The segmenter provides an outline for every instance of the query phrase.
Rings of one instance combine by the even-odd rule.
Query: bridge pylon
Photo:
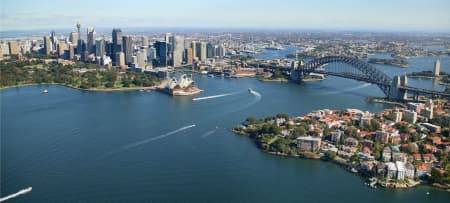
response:
[[[398,100],[405,100],[409,97],[408,96],[407,90],[401,89],[399,88],[402,86],[407,86],[407,76],[405,75],[401,75],[403,76],[394,76],[390,89],[388,97],[389,99]]]

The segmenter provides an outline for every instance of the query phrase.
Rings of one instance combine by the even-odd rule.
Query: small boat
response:
[[[205,71],[201,71],[200,73],[204,75],[205,75],[209,72]]]
[[[248,91],[251,93],[253,90],[250,88],[248,88]]]
[[[45,89],[40,93],[44,94],[48,94],[48,90],[46,89]]]
[[[212,78],[214,78],[214,75],[212,74],[207,75]]]
[[[428,195],[430,195],[430,192],[425,193]]]

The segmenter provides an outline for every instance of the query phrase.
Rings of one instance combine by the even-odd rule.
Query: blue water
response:
[[[195,101],[190,97],[174,97],[158,92],[86,92],[58,86],[33,86],[1,90],[1,197],[30,186],[34,188],[31,192],[9,202],[219,202],[431,202],[448,202],[450,193],[428,187],[420,187],[408,190],[373,190],[365,187],[361,178],[331,163],[273,156],[260,152],[248,138],[234,135],[228,130],[250,116],[262,117],[283,112],[292,116],[303,115],[313,110],[327,108],[333,109],[356,108],[373,111],[379,111],[388,106],[366,102],[367,96],[384,96],[376,86],[352,80],[330,77],[323,81],[299,85],[295,84],[263,83],[253,79],[224,79],[195,75],[194,79],[204,92],[194,97],[204,97],[227,94],[227,96]],[[405,71],[426,70],[432,68],[433,58],[414,58],[409,61],[415,63]],[[411,84],[423,87],[442,88],[427,80],[411,80]],[[379,67],[390,75],[406,70],[388,66]],[[450,58],[441,58],[442,70],[449,71]],[[253,88],[259,95],[248,93],[247,88]],[[40,94],[42,89],[49,89],[49,95]]]

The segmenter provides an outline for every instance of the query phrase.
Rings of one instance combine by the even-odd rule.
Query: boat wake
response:
[[[334,91],[327,92],[319,94],[320,95],[327,95],[336,94],[348,92],[355,90],[361,89],[372,85],[373,84],[367,83],[354,87],[342,90]]]
[[[192,128],[196,126],[194,123],[193,125],[189,125],[178,129],[161,135],[144,140],[127,145],[123,147],[123,149],[128,150],[128,149],[136,147],[147,143],[161,139],[162,139],[171,135],[181,132],[190,128]]]
[[[14,198],[27,193],[30,192],[31,192],[32,188],[33,187],[29,187],[25,189],[23,189],[21,190],[16,193],[9,195],[5,197],[0,198],[0,202],[6,201],[6,200]]]
[[[202,135],[200,136],[203,138],[205,138],[215,133],[217,131],[215,130],[211,130],[206,132]]]
[[[229,96],[234,95],[240,93],[238,92],[232,92],[234,93],[229,93],[216,95],[208,96],[204,97],[194,98],[191,100],[196,101],[205,100],[217,98]]]

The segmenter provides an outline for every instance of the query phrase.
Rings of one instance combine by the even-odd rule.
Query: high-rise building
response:
[[[134,61],[132,61],[133,53],[133,46],[132,37],[130,36],[123,36],[122,40],[123,50],[123,51],[125,55],[125,62],[128,66],[129,65]]]
[[[52,47],[52,51],[56,51],[57,49],[57,47],[58,41],[54,30],[53,32],[52,30],[50,38],[51,39]]]
[[[78,42],[79,37],[77,32],[71,32],[69,38],[69,40],[72,44],[76,46]]]
[[[201,44],[200,55],[200,60],[205,61],[207,58],[207,54],[206,43],[204,42],[199,43]]]
[[[95,53],[95,43],[96,43],[95,41],[96,33],[94,29],[92,28],[87,28],[87,51],[90,53]]]
[[[115,57],[117,59],[116,66],[121,66],[121,67],[125,65],[125,56],[123,52],[116,52]]]
[[[196,44],[198,44],[194,41],[191,42],[192,54],[193,58],[196,57],[197,57],[197,49],[195,48],[197,48]]]
[[[9,47],[9,54],[14,55],[15,55],[19,54],[21,50],[16,41],[11,41],[8,43]]]
[[[142,45],[144,48],[148,48],[149,46],[149,41],[147,36],[142,36],[141,41],[142,41]]]
[[[59,44],[58,42],[57,48],[57,52],[59,57],[64,57],[65,52],[68,50],[68,46],[67,43],[61,42]]]
[[[197,42],[195,43],[195,47],[196,57],[201,61],[205,61],[207,57],[206,52],[207,51],[206,48],[206,43],[204,42]]]
[[[182,36],[174,36],[173,43],[172,47],[173,47],[172,59],[172,63],[173,67],[178,67],[182,65],[183,58],[184,44],[184,37]]]
[[[144,70],[147,64],[147,52],[146,54],[145,50],[141,50],[143,51],[140,51],[136,54],[137,66],[138,67],[143,69]]]
[[[52,43],[50,37],[51,36],[44,36],[44,52],[46,55],[50,55],[52,51]]]
[[[440,60],[439,59],[435,61],[434,72],[434,74],[437,78],[440,74]]]
[[[96,47],[95,55],[99,57],[101,57],[105,55],[106,55],[105,50],[105,40],[103,39],[99,40],[96,41],[95,49]]]
[[[155,45],[157,57],[157,66],[162,67],[164,67],[168,65],[167,61],[168,45],[164,40],[164,42],[158,41],[156,41],[154,47]]]
[[[193,62],[193,49],[191,48],[187,48],[185,52],[186,57],[185,55],[186,63],[188,64],[192,64]]]
[[[215,57],[215,50],[214,46],[210,43],[209,42],[206,46],[206,57],[209,58]]]
[[[113,29],[112,36],[112,47],[111,45],[112,54],[111,52],[112,60],[116,66],[117,65],[119,64],[116,64],[116,53],[118,52],[122,52],[122,33],[121,29]]]
[[[220,58],[223,58],[226,54],[226,50],[223,44],[220,44],[219,46],[218,44],[217,53],[216,55]]]
[[[74,47],[75,49],[74,45],[70,44],[69,43],[68,54],[68,58],[69,60],[73,60],[74,59],[75,51]]]
[[[7,43],[1,42],[0,45],[0,56],[6,55],[10,55],[10,50],[9,52],[10,48],[9,43]]]

